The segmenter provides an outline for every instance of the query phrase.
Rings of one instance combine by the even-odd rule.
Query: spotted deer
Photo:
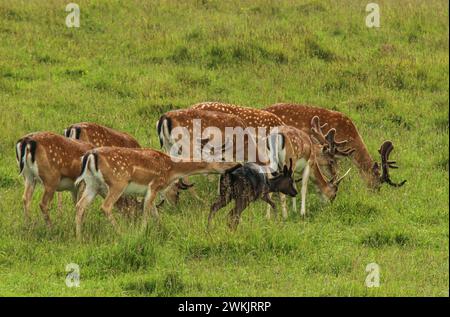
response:
[[[16,157],[20,173],[23,176],[25,188],[23,196],[24,214],[27,222],[29,219],[29,211],[36,183],[42,183],[44,190],[40,206],[44,219],[49,227],[52,225],[48,211],[49,205],[53,198],[55,192],[70,191],[74,202],[76,201],[78,190],[74,183],[80,174],[81,168],[81,158],[85,152],[95,147],[92,144],[77,140],[69,139],[63,136],[49,132],[39,132],[26,135],[17,141],[16,146]]]
[[[80,123],[72,124],[64,130],[64,134],[66,137],[81,140],[92,144],[96,147],[107,146],[114,146],[132,148],[139,148],[141,147],[137,140],[133,137],[127,133],[115,130],[105,126],[100,125],[95,123],[85,122]]]
[[[75,139],[90,143],[96,147],[107,146],[113,146],[131,148],[139,148],[141,147],[137,140],[126,132],[119,131],[96,123],[88,122],[82,122],[80,123],[76,123],[71,125],[64,130],[64,135],[69,138]],[[120,199],[117,205],[122,210],[133,210],[135,206],[139,204],[138,200],[131,198],[123,198],[125,199]],[[61,212],[62,206],[62,196],[60,192],[58,195],[58,208]]]
[[[356,127],[350,118],[342,113],[323,108],[294,104],[280,103],[269,106],[265,110],[276,115],[287,124],[305,132],[310,134],[311,125],[311,121],[314,116],[318,116],[322,121],[328,124],[330,128],[334,128],[338,131],[337,142],[344,140],[347,142],[347,146],[355,150],[350,156],[353,162],[358,168],[362,177],[366,180],[369,188],[379,188],[384,182],[394,187],[400,187],[406,182],[405,180],[399,183],[395,183],[390,179],[389,168],[399,168],[395,165],[395,161],[389,161],[389,155],[393,149],[393,145],[391,141],[384,141],[378,152],[381,156],[381,164],[374,161]],[[337,159],[341,156],[337,154]]]
[[[178,140],[176,136],[173,135],[176,130],[183,131],[190,136],[188,146],[190,146],[187,158],[194,158],[194,153],[201,152],[207,148],[213,153],[220,153],[222,155],[225,147],[229,148],[229,142],[232,141],[233,147],[231,151],[232,158],[228,157],[227,160],[244,161],[248,159],[248,150],[250,144],[255,148],[257,147],[252,134],[246,133],[239,144],[237,134],[227,135],[227,129],[242,129],[244,132],[247,127],[246,123],[237,115],[194,109],[182,109],[167,112],[161,116],[157,122],[157,132],[161,146],[166,153],[175,152],[170,155],[181,155],[174,146]],[[189,187],[192,194],[197,198],[199,198],[191,186],[186,179],[178,183],[185,187]],[[172,198],[168,199],[177,201],[173,197],[174,195],[178,196],[178,191],[176,188],[169,191],[166,195],[171,193]],[[222,139],[211,138],[209,132],[216,133],[218,129]],[[200,137],[194,136],[194,130],[199,131]],[[239,157],[238,153],[244,154]],[[194,148],[197,143],[197,150]]]
[[[266,129],[266,134],[268,134],[271,128],[279,126],[284,125],[284,122],[276,115],[270,112],[260,109],[252,108],[217,102],[203,102],[191,106],[191,109],[196,109],[200,110],[213,111],[235,115],[241,118],[245,123],[248,127],[261,128]]]
[[[195,109],[181,109],[168,112],[161,116],[157,123],[157,131],[159,138],[161,147],[167,152],[173,151],[173,146],[177,141],[172,134],[177,127],[180,131],[184,131],[190,136],[189,141],[190,146],[189,157],[193,158],[195,149],[193,145],[198,141],[198,150],[202,151],[207,146],[212,150],[220,150],[220,156],[223,151],[223,146],[229,144],[232,140],[228,140],[226,131],[231,129],[238,128],[245,130],[247,126],[244,120],[238,116],[231,114],[218,113],[213,111],[203,111]],[[243,146],[245,149],[253,139],[246,136],[244,139]],[[218,140],[209,137],[219,130],[222,139]],[[241,149],[233,148],[233,159],[238,160],[235,153]],[[194,140],[195,135],[194,130],[199,131],[200,138]],[[233,134],[233,143],[236,146],[236,134]],[[246,150],[242,154],[247,155]],[[243,160],[248,159],[244,155]]]
[[[150,212],[155,218],[159,217],[154,201],[158,193],[165,190],[177,180],[189,175],[208,173],[221,173],[237,164],[230,162],[195,162],[182,160],[152,149],[136,149],[113,147],[100,147],[87,152],[82,159],[82,170],[76,184],[84,180],[86,187],[76,206],[76,236],[81,239],[81,228],[85,211],[98,193],[105,196],[101,208],[117,231],[117,225],[111,209],[122,195],[137,195],[144,196],[144,223]]]
[[[274,165],[273,169],[281,171],[288,161],[294,162],[293,167],[294,171],[303,171],[301,195],[301,210],[300,214],[304,216],[306,212],[306,200],[307,186],[310,175],[314,184],[324,199],[332,201],[335,197],[338,189],[339,184],[348,172],[343,176],[337,179],[337,174],[335,168],[335,155],[347,156],[351,155],[355,149],[346,147],[347,141],[335,142],[336,129],[332,128],[325,135],[322,130],[326,125],[321,125],[319,119],[316,115],[311,122],[311,132],[308,134],[292,126],[280,126],[269,135],[267,144],[271,158],[271,161]],[[283,218],[287,218],[287,212],[285,196],[281,194],[282,212]],[[331,171],[332,178],[327,181],[322,172],[323,168]],[[295,196],[293,200],[294,211],[296,211]],[[270,217],[270,208],[267,212],[267,217]]]

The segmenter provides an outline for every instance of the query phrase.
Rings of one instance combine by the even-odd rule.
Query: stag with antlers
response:
[[[322,130],[327,125],[321,125],[318,117],[314,116],[311,122],[311,135],[291,126],[280,126],[269,135],[268,140],[268,145],[269,153],[273,166],[271,168],[280,171],[289,159],[294,162],[294,171],[299,171],[303,170],[301,196],[302,196],[301,209],[301,215],[305,215],[306,211],[306,200],[307,186],[311,171],[313,182],[325,200],[332,200],[335,198],[339,184],[348,173],[343,176],[338,178],[335,168],[335,157],[337,154],[345,156],[351,155],[354,150],[346,147],[347,141],[343,141],[339,142],[335,141],[336,129],[330,129],[325,135]],[[287,217],[287,212],[285,196],[281,194],[282,210],[283,219]],[[332,177],[327,181],[321,170],[323,169],[329,170]],[[293,198],[294,212],[296,208],[295,198]],[[268,209],[267,216],[270,217],[270,209]]]
[[[334,111],[327,109],[303,105],[280,103],[265,108],[265,110],[277,115],[286,124],[294,127],[307,133],[310,133],[311,125],[311,121],[314,116],[320,117],[322,121],[327,123],[330,128],[334,128],[339,132],[337,136],[339,142],[343,140],[347,141],[347,147],[354,149],[353,153],[349,156],[357,167],[370,188],[378,188],[384,183],[397,187],[404,185],[406,181],[395,183],[390,179],[389,168],[397,168],[389,159],[389,154],[392,152],[393,146],[391,141],[385,141],[380,148],[379,152],[381,155],[381,175],[380,172],[380,165],[373,160],[364,142],[352,120],[341,112]],[[338,153],[335,157],[339,158],[342,156]]]

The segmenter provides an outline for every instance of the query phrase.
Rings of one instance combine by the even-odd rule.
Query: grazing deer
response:
[[[357,167],[370,188],[379,188],[383,182],[395,187],[401,187],[406,181],[395,183],[391,181],[389,174],[389,168],[397,168],[394,161],[389,161],[389,155],[393,149],[393,145],[391,141],[385,141],[379,149],[381,156],[381,175],[380,172],[380,167],[379,163],[374,161],[368,151],[356,127],[350,118],[339,112],[321,108],[302,105],[281,103],[270,106],[265,109],[281,118],[286,124],[297,128],[309,134],[311,127],[311,121],[314,116],[318,116],[322,121],[327,123],[329,127],[337,129],[338,133],[338,142],[343,140],[347,141],[347,146],[355,150],[351,156],[353,162]]]
[[[220,148],[220,155],[222,155],[225,146],[231,141],[233,141],[232,157],[227,159],[239,161],[248,159],[248,150],[250,144],[256,148],[252,134],[247,133],[243,138],[239,144],[238,139],[238,133],[234,134],[227,139],[227,129],[241,129],[245,133],[247,126],[241,118],[235,115],[195,109],[182,109],[168,112],[161,116],[157,123],[157,132],[161,146],[167,154],[177,149],[174,146],[178,141],[173,134],[176,130],[180,131],[184,129],[184,133],[189,135],[187,147],[189,147],[188,156],[190,158],[194,157],[194,153],[199,151],[203,153],[203,150],[209,147],[210,152],[217,153]],[[198,199],[200,199],[191,186],[193,184],[187,184],[187,179],[179,182],[185,188],[189,188],[192,194]],[[178,191],[176,187],[167,192],[178,197]],[[216,135],[210,138],[209,132],[220,132],[220,137],[218,140]],[[171,155],[182,155],[175,151],[177,153],[171,153]],[[194,135],[194,130],[198,132],[199,136]],[[195,146],[196,142],[198,145],[196,152]],[[239,153],[244,155],[237,155]]]
[[[130,148],[140,148],[138,141],[130,135],[124,132],[118,131],[95,123],[83,122],[79,123],[73,124],[64,130],[64,134],[66,137],[81,140],[92,144],[96,147],[107,146],[114,146]]]
[[[73,140],[50,132],[40,132],[29,134],[18,140],[16,144],[16,158],[19,166],[20,172],[24,179],[25,183],[25,187],[23,199],[25,219],[29,221],[29,210],[36,183],[41,182],[44,188],[44,193],[40,205],[43,216],[48,226],[51,227],[51,222],[48,211],[49,204],[53,198],[55,192],[66,191],[70,191],[75,203],[78,191],[74,183],[81,171],[81,158],[85,152],[95,147],[88,143],[77,140]]]
[[[159,138],[161,147],[167,152],[173,151],[173,146],[177,141],[173,136],[174,129],[178,127],[179,131],[184,131],[189,137],[190,145],[194,145],[197,141],[199,146],[198,150],[202,150],[208,145],[210,149],[219,150],[222,155],[224,145],[231,141],[226,139],[227,135],[226,132],[233,128],[245,130],[247,126],[244,120],[238,116],[232,114],[220,113],[212,111],[203,111],[195,109],[181,109],[168,112],[161,116],[157,123],[157,131]],[[191,146],[188,152],[190,159],[194,156],[195,147]],[[219,141],[214,138],[210,139],[210,135],[216,133],[222,137]],[[249,137],[244,138],[243,147],[247,148],[249,141]],[[236,152],[241,149],[233,148],[233,159],[237,159]],[[236,145],[236,134],[233,134],[233,144]],[[195,130],[201,135],[196,136]],[[203,137],[206,133],[207,137]],[[242,153],[247,154],[247,152]]]
[[[177,180],[188,175],[207,173],[221,173],[237,164],[236,163],[216,162],[203,162],[181,161],[164,153],[151,149],[136,149],[113,147],[101,147],[87,152],[83,157],[81,174],[75,184],[84,180],[86,187],[76,206],[76,236],[81,239],[81,228],[85,210],[98,193],[105,196],[101,208],[112,224],[117,229],[116,222],[112,213],[112,208],[118,199],[123,195],[138,195],[145,196],[144,205],[144,220],[146,221],[150,209],[153,217],[158,217],[158,212],[154,203],[157,193],[166,189]]]
[[[347,173],[338,179],[336,178],[335,163],[335,155],[347,156],[352,154],[354,150],[346,147],[347,141],[343,141],[339,142],[335,141],[336,130],[332,128],[325,135],[322,130],[326,125],[321,125],[318,117],[314,116],[311,122],[311,135],[291,126],[281,126],[275,131],[269,135],[267,144],[274,170],[281,170],[287,161],[294,161],[293,170],[299,171],[303,170],[301,196],[302,194],[301,211],[301,216],[305,215],[306,211],[306,197],[308,180],[312,170],[312,178],[314,183],[324,199],[331,200],[335,198],[339,184]],[[281,194],[282,210],[283,219],[287,217],[286,201],[284,195]],[[327,181],[321,171],[324,168],[330,171],[332,176],[331,180]],[[294,211],[296,211],[295,196],[293,200]],[[270,208],[266,216],[270,217]]]
[[[242,166],[236,166],[226,172],[220,178],[220,191],[218,199],[212,204],[208,220],[208,228],[210,227],[213,216],[218,210],[226,206],[231,200],[235,200],[235,207],[229,212],[229,227],[234,230],[239,224],[241,214],[247,207],[250,203],[255,201],[260,198],[271,206],[276,211],[275,203],[270,198],[269,194],[273,192],[280,192],[293,197],[297,196],[297,191],[294,185],[292,163],[292,159],[290,159],[290,164],[289,168],[285,165],[281,174],[277,174],[273,178],[269,178],[262,167],[254,163],[247,163]]]
[[[64,130],[64,134],[66,137],[83,141],[90,143],[96,147],[109,146],[113,146],[131,148],[139,148],[141,147],[137,140],[127,133],[116,130],[96,123],[86,122],[82,122],[80,123],[72,124]],[[125,198],[119,200],[118,205],[120,209],[128,209],[129,207],[133,208],[140,203],[134,198]],[[62,211],[62,193],[58,193],[58,209]]]
[[[203,102],[194,105],[190,108],[193,109],[211,111],[235,115],[242,119],[245,123],[247,127],[259,128],[263,128],[266,130],[266,134],[269,134],[270,130],[274,127],[284,125],[283,121],[276,115],[264,110],[247,107],[237,106],[237,105],[215,102]]]

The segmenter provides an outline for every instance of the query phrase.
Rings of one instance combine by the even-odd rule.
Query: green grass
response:
[[[0,295],[69,296],[195,296],[199,295],[292,296],[449,296],[449,290],[449,106],[449,33],[447,1],[377,1],[381,9],[381,29],[368,29],[365,25],[365,1],[188,1],[77,1],[81,9],[81,28],[71,30],[64,25],[66,1],[32,1],[2,0],[0,9]],[[81,121],[93,121],[132,133],[145,146],[159,148],[154,122],[165,111],[209,100],[261,107],[277,102],[307,103],[340,110],[353,119],[373,156],[384,139],[391,139],[396,147],[393,155],[401,168],[392,175],[395,180],[408,179],[407,185],[398,189],[384,187],[378,193],[367,190],[355,171],[343,183],[334,204],[322,203],[311,187],[308,198],[308,214],[305,220],[291,212],[287,221],[264,219],[265,205],[259,201],[244,212],[242,224],[234,234],[226,229],[225,210],[217,215],[211,235],[205,231],[207,213],[216,193],[216,185],[201,177],[194,178],[202,202],[184,194],[178,207],[163,206],[161,226],[151,225],[144,231],[126,217],[118,216],[125,233],[117,236],[99,209],[99,199],[88,212],[84,228],[85,242],[77,243],[74,234],[74,208],[67,193],[63,215],[58,216],[55,208],[50,212],[56,227],[47,231],[38,207],[41,190],[35,195],[33,203],[33,224],[24,225],[21,203],[22,186],[14,156],[14,141],[28,132],[42,130],[61,132],[69,124]],[[65,265],[72,262],[80,264],[81,282],[79,289],[65,286]],[[365,288],[366,265],[372,262],[380,264],[381,284],[379,288]]]

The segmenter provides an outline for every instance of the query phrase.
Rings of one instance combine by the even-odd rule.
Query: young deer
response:
[[[229,212],[229,227],[234,230],[239,224],[241,214],[247,207],[250,203],[255,201],[260,198],[271,206],[276,211],[275,203],[270,198],[269,194],[275,192],[280,192],[293,197],[297,196],[297,191],[294,185],[292,163],[292,159],[290,159],[290,164],[289,168],[285,165],[281,174],[277,174],[273,178],[269,178],[262,167],[254,163],[247,163],[242,166],[237,166],[225,172],[220,178],[220,191],[218,199],[212,204],[208,220],[208,228],[210,227],[213,216],[218,210],[226,206],[231,200],[235,200],[235,207]]]
[[[83,122],[70,125],[69,127],[64,130],[64,134],[66,137],[81,140],[92,144],[96,147],[107,146],[114,146],[130,148],[140,148],[138,141],[130,135],[124,132],[118,131],[95,123]]]
[[[350,148],[345,148],[347,141],[343,141],[339,142],[335,141],[336,129],[330,129],[325,136],[322,131],[325,125],[321,126],[319,119],[316,115],[311,122],[311,135],[291,126],[281,126],[268,137],[268,146],[270,155],[274,165],[273,169],[281,170],[288,160],[294,162],[294,171],[299,171],[303,170],[301,195],[302,193],[301,211],[301,215],[305,215],[306,211],[306,197],[308,180],[312,170],[312,178],[314,183],[324,199],[331,200],[335,198],[339,184],[347,173],[338,179],[336,178],[335,163],[335,155],[348,156],[355,150]],[[284,195],[281,195],[282,209],[283,218],[287,217],[286,201]],[[326,180],[321,170],[326,168],[332,176],[330,181]],[[296,209],[295,198],[293,198],[294,212]],[[270,217],[270,208],[266,216]]]
[[[154,205],[154,201],[158,192],[163,191],[180,178],[190,175],[204,173],[221,173],[237,164],[236,163],[179,161],[175,158],[161,152],[151,149],[136,149],[113,147],[102,147],[87,152],[83,157],[81,175],[76,182],[85,181],[86,187],[76,206],[76,236],[81,239],[81,228],[85,210],[98,193],[105,197],[101,208],[112,224],[117,229],[116,222],[112,213],[112,207],[121,196],[131,194],[145,196],[144,205],[144,218],[146,222],[150,208],[153,216],[158,217],[158,211]]]
[[[23,199],[25,219],[29,221],[29,210],[36,183],[41,182],[44,188],[44,193],[40,204],[40,208],[46,222],[50,228],[51,222],[48,211],[49,204],[53,198],[55,192],[66,191],[70,191],[75,203],[78,191],[74,183],[81,171],[81,158],[85,152],[95,147],[88,143],[77,140],[73,140],[50,132],[39,132],[29,134],[18,140],[16,144],[16,158],[19,166],[20,172],[24,179],[25,183],[25,187]]]
[[[397,168],[394,161],[389,161],[389,155],[393,148],[392,141],[385,141],[379,149],[381,156],[381,168],[382,172],[380,175],[380,165],[372,159],[357,129],[349,117],[339,112],[326,109],[302,105],[281,103],[270,106],[264,109],[281,118],[286,124],[297,128],[309,134],[311,126],[310,124],[313,117],[318,116],[332,128],[336,128],[339,132],[338,141],[346,140],[349,147],[355,150],[351,156],[353,162],[358,168],[360,173],[367,182],[368,186],[372,188],[379,188],[382,183],[387,183],[392,186],[399,187],[403,185],[406,181],[395,183],[391,181],[389,174],[389,168]]]

